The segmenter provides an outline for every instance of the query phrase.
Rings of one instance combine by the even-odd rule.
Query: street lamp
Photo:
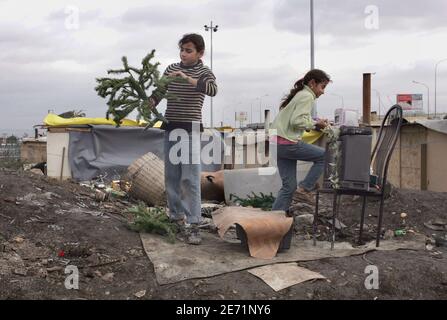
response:
[[[342,108],[344,108],[344,99],[342,95],[334,94],[335,93],[330,93],[331,95],[336,96],[341,98],[342,102]]]
[[[210,23],[210,26],[206,25],[204,25],[205,31],[210,31],[210,35],[211,41],[210,39],[211,49],[210,53],[211,67],[211,72],[213,69],[213,32],[217,32],[218,30],[218,25],[216,25],[214,26],[212,20]],[[211,128],[213,128],[213,97],[209,97],[211,98],[210,102],[211,112]]]
[[[262,107],[262,98],[268,96],[268,94],[266,94],[258,98],[260,99],[259,105],[260,119],[260,123],[262,123],[262,109],[261,111]]]
[[[436,118],[437,108],[437,68],[439,64],[445,61],[447,61],[447,58],[439,61],[435,64],[435,103],[434,114],[434,118]]]
[[[310,42],[311,50],[311,69],[314,69],[314,23],[313,4],[313,0],[310,0],[310,36],[311,44]]]
[[[419,84],[425,86],[427,89],[427,118],[429,118],[430,106],[430,101],[429,99],[430,95],[429,88],[427,84],[423,83],[413,80],[412,82],[416,84]]]
[[[380,121],[380,115],[381,105],[381,101],[380,92],[378,90],[374,89],[371,89],[376,92],[378,99],[378,118]]]
[[[250,106],[250,123],[253,123],[253,102],[259,99],[259,97],[252,99]]]

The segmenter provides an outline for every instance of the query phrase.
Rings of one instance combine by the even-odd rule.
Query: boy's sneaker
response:
[[[197,245],[201,244],[202,240],[199,229],[198,224],[191,224],[185,228],[185,242],[189,244],[196,245]]]
[[[185,223],[184,219],[170,219],[170,222],[175,225],[176,229],[176,233],[179,234],[179,233],[183,233],[185,227]]]

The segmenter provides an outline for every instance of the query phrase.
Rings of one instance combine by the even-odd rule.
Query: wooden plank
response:
[[[79,128],[61,127],[49,127],[48,130],[49,132],[56,133],[63,133],[72,131],[73,132],[91,132],[91,128]]]

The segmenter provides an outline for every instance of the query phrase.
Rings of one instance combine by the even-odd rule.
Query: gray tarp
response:
[[[159,129],[153,128],[144,131],[144,128],[136,127],[116,127],[104,125],[90,126],[91,132],[86,132],[70,131],[68,156],[72,174],[72,178],[77,181],[86,181],[102,175],[106,181],[120,178],[122,174],[126,172],[128,166],[134,161],[146,153],[151,152],[164,159],[163,141],[164,135],[164,131]],[[220,164],[202,164],[202,171],[216,171],[222,168]],[[214,143],[223,143],[218,131],[213,130],[206,133],[220,139],[213,139]],[[202,141],[202,147],[210,142]],[[225,148],[221,147],[222,153]]]

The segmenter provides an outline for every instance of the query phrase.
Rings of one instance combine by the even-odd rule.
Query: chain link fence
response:
[[[21,160],[20,162],[21,157],[20,150],[20,143],[2,143],[4,144],[0,144],[0,167],[17,168],[21,166]]]

